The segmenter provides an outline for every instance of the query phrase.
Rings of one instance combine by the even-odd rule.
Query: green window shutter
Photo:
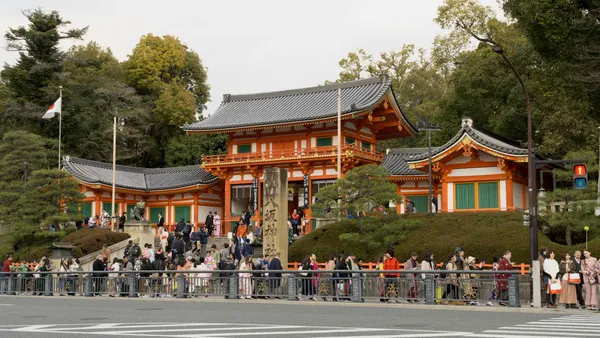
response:
[[[317,138],[317,146],[320,147],[328,146],[332,146],[332,137],[320,137],[322,138]]]
[[[354,145],[356,142],[357,141],[353,138],[349,137],[345,137],[345,143],[348,144]]]
[[[81,214],[83,218],[88,219],[91,217],[92,213],[92,203],[90,202],[83,202],[85,203],[81,203]]]
[[[238,145],[237,148],[238,149],[237,152],[240,153],[251,153],[252,149],[252,145],[250,144],[244,144],[242,145]]]
[[[109,202],[103,202],[102,207],[103,209],[107,211],[109,215],[110,215],[112,211],[111,207],[111,203]],[[115,215],[118,215],[119,213],[119,207],[118,203],[115,203]],[[100,215],[100,212],[96,213],[99,215]]]
[[[413,202],[416,212],[427,212],[429,211],[428,204],[428,197],[426,196],[408,196],[408,199]]]
[[[151,208],[150,209],[150,222],[154,224],[158,223],[158,213],[162,213],[164,219],[165,215],[165,207],[153,207]],[[165,225],[167,225],[166,218],[165,219]]]
[[[176,206],[175,209],[175,223],[179,222],[183,217],[186,222],[191,220],[191,207],[189,206]]]
[[[475,192],[473,183],[469,183],[465,184],[456,184],[455,187],[456,205],[456,209],[475,209]]]
[[[499,208],[498,197],[498,182],[486,182],[484,183],[478,183],[478,198],[479,208],[482,209]]]
[[[365,150],[371,150],[371,143],[365,141],[361,141],[361,147]]]

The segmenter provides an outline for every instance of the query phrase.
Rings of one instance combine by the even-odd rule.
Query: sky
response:
[[[208,70],[208,82],[211,87],[211,100],[205,113],[211,114],[218,108],[224,94],[245,94],[298,88],[323,84],[325,80],[336,80],[340,71],[338,62],[350,52],[361,48],[374,55],[385,51],[398,50],[405,44],[413,44],[418,48],[430,48],[434,37],[443,32],[433,20],[443,0],[364,0],[360,1],[316,0],[291,1],[251,0],[190,1],[174,0],[119,0],[88,1],[74,0],[21,0],[17,1],[0,1],[0,32],[27,23],[20,10],[40,7],[45,10],[57,10],[77,28],[90,26],[84,41],[68,41],[63,44],[65,49],[71,45],[95,41],[104,47],[110,47],[118,60],[125,60],[144,34],[173,35],[199,54]],[[15,52],[6,52],[6,42],[3,38],[0,43],[0,64],[13,63],[18,56]],[[498,8],[495,0],[479,0],[483,4]]]

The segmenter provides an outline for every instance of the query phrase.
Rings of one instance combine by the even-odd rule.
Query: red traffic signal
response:
[[[587,168],[585,164],[578,164],[574,166],[574,175],[578,176],[582,176],[587,175]]]
[[[588,185],[587,168],[588,167],[584,164],[578,164],[573,167],[573,176],[574,188],[577,189],[586,189]]]

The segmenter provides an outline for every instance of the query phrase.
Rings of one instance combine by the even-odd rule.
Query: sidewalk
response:
[[[204,303],[266,304],[273,305],[310,306],[328,306],[347,307],[380,308],[411,309],[418,310],[463,311],[489,312],[543,314],[550,315],[587,314],[596,314],[598,313],[585,310],[559,308],[555,309],[526,307],[514,308],[499,306],[487,306],[483,305],[477,306],[463,305],[433,305],[421,304],[368,302],[366,303],[319,301],[295,301],[264,299],[227,299],[213,297],[203,298],[184,298],[186,299],[172,297],[162,298],[148,298],[138,297],[134,298],[101,296],[91,297],[74,296],[64,297],[55,296],[49,297],[40,296],[39,299],[74,299],[90,301],[99,300],[127,300],[157,302],[181,302]],[[0,298],[37,298],[33,296],[7,296],[5,295]]]

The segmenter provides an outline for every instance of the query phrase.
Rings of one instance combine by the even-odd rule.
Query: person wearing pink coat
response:
[[[584,258],[581,262],[581,270],[583,277],[584,288],[585,294],[585,304],[589,310],[596,310],[598,301],[597,293],[598,283],[598,272],[596,266],[598,262],[596,258],[591,256],[591,252],[586,250],[584,252]]]

